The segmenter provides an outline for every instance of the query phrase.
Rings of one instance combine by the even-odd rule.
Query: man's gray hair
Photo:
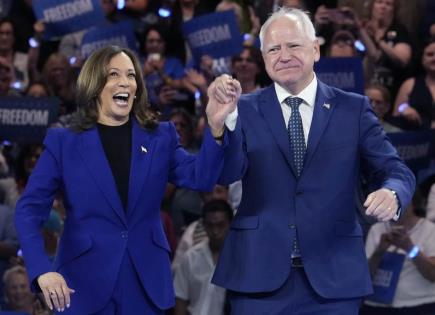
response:
[[[261,49],[263,52],[264,44],[264,35],[267,29],[272,22],[282,17],[286,17],[295,22],[297,26],[302,32],[306,34],[307,38],[312,41],[316,40],[315,28],[308,14],[300,9],[292,8],[281,7],[270,16],[262,26],[260,30],[259,36],[261,45]]]

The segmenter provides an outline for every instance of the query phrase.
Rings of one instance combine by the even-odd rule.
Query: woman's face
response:
[[[132,109],[133,103],[137,88],[136,74],[132,60],[128,56],[128,55],[122,52],[111,59],[107,67],[107,80],[105,85],[99,96],[98,101],[99,110],[98,121],[103,124],[111,126],[115,126],[120,125],[128,121],[129,115]]]
[[[422,62],[423,66],[427,72],[434,73],[435,73],[435,43],[431,43],[431,44],[425,47],[422,58]]]
[[[147,35],[145,45],[146,50],[147,54],[161,54],[161,56],[164,52],[164,42],[162,38],[158,32],[154,30],[151,30]]]
[[[383,119],[385,115],[389,110],[390,106],[385,100],[382,93],[379,89],[375,88],[370,88],[365,91],[366,96],[370,99],[371,104],[374,111],[380,120],[384,120]]]
[[[5,22],[0,25],[0,51],[8,51],[13,49],[14,41],[13,27],[11,23],[7,22]]]
[[[372,9],[372,18],[380,20],[393,17],[394,11],[394,0],[374,0],[373,6]]]
[[[26,275],[21,273],[15,273],[10,276],[8,283],[5,288],[6,290],[5,294],[8,300],[8,304],[12,307],[17,308],[23,307],[32,301],[32,294],[30,290],[30,286]]]
[[[238,80],[246,81],[250,81],[250,80],[254,81],[259,72],[259,68],[254,59],[250,54],[249,50],[244,49],[240,55],[234,59],[233,67],[233,71],[235,75]]]

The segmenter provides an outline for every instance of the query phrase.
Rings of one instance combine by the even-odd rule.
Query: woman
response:
[[[240,54],[232,57],[232,71],[236,79],[240,82],[242,89],[242,93],[246,94],[254,91],[260,88],[261,86],[260,81],[265,81],[264,79],[265,75],[264,64],[260,51],[256,47],[250,46],[245,46]]]
[[[15,266],[5,271],[3,275],[4,289],[4,297],[6,305],[5,309],[16,312],[22,314],[32,314],[34,296],[31,291],[27,275],[26,270],[23,266]]]
[[[396,11],[398,7],[397,0],[371,0],[369,4],[370,19],[364,27],[353,14],[358,28],[359,35],[367,50],[365,61],[365,66],[366,82],[380,84],[388,88],[391,95],[395,96],[404,76],[404,71],[409,64],[411,59],[411,48],[409,35],[405,27],[396,20]]]
[[[435,40],[433,39],[425,46],[421,60],[425,73],[418,76],[407,79],[400,88],[395,103],[394,116],[401,116],[404,120],[404,126],[408,129],[428,129],[435,128]]]
[[[85,62],[77,82],[77,98],[78,110],[74,125],[69,129],[54,129],[49,131],[44,141],[45,149],[35,167],[16,209],[16,225],[32,285],[41,289],[50,308],[76,315],[99,314],[163,314],[164,310],[174,305],[174,299],[169,261],[169,247],[163,231],[159,213],[161,200],[168,181],[184,187],[195,189],[211,190],[219,175],[222,165],[223,149],[226,144],[223,138],[224,120],[234,108],[228,105],[218,107],[211,105],[207,110],[211,132],[206,132],[202,149],[197,157],[188,154],[179,146],[174,124],[157,122],[156,117],[147,106],[147,95],[138,60],[131,51],[113,45],[97,51]],[[62,192],[67,215],[56,259],[52,267],[44,252],[40,226],[47,218],[57,190]]]
[[[143,66],[147,89],[149,94],[150,103],[155,106],[159,103],[158,98],[159,92],[163,86],[168,86],[174,89],[178,89],[182,87],[182,79],[185,75],[185,70],[180,60],[172,57],[166,56],[166,42],[161,29],[155,26],[151,26],[144,34],[144,40],[145,60]]]

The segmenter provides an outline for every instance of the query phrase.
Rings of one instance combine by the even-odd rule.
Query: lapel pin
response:
[[[322,106],[327,109],[331,109],[330,108],[331,105],[328,103],[324,103]]]
[[[141,152],[143,153],[147,153],[147,149],[143,146],[141,144]]]

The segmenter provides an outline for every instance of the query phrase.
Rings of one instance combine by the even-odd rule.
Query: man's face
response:
[[[223,211],[217,211],[211,212],[206,214],[203,220],[204,227],[207,234],[209,238],[209,243],[212,248],[221,248],[225,239],[225,237],[230,225],[230,222],[227,214]]]
[[[297,94],[310,83],[314,76],[313,69],[314,62],[318,61],[320,57],[318,41],[312,42],[297,25],[295,22],[286,17],[281,17],[271,23],[266,30],[264,35],[262,52],[265,63],[266,70],[272,80],[276,82],[293,94]]]

